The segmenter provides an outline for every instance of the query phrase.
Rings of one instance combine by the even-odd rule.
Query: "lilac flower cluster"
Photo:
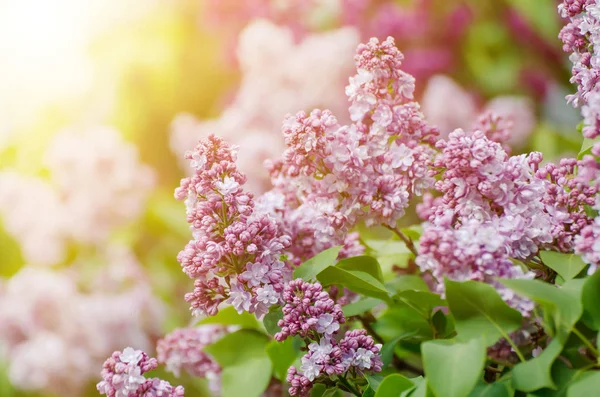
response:
[[[579,234],[575,236],[575,252],[580,255],[584,261],[590,265],[588,272],[590,274],[594,273],[600,264],[600,216],[596,216],[595,220],[582,228]],[[578,172],[575,179],[579,184],[596,189],[596,193],[600,187],[600,164],[596,158],[600,156],[600,143],[596,143],[592,148],[592,153],[584,156],[578,163]],[[590,207],[596,211],[600,210],[600,195],[596,194],[594,203]]]
[[[98,391],[108,397],[180,397],[184,396],[184,388],[181,386],[173,387],[166,381],[156,378],[147,379],[143,374],[157,368],[158,364],[156,359],[148,357],[144,352],[128,347],[122,352],[116,351],[105,361],[101,375],[103,379],[97,385]]]
[[[188,153],[187,157],[195,171],[193,176],[183,179],[175,194],[176,198],[186,201],[187,217],[194,238],[178,256],[184,272],[195,281],[194,291],[185,296],[195,313],[216,314],[220,303],[226,301],[234,306],[238,312],[248,311],[260,317],[268,312],[269,307],[280,302],[284,284],[291,276],[291,267],[282,260],[284,251],[290,244],[290,238],[280,233],[277,222],[267,214],[254,211],[253,195],[243,191],[242,186],[245,182],[245,177],[235,166],[236,149],[213,135],[200,142],[194,151]]]
[[[340,324],[345,322],[345,318],[339,305],[335,304],[319,283],[312,284],[299,279],[287,283],[283,296],[286,303],[283,309],[284,317],[277,323],[282,330],[274,336],[276,340],[283,341],[289,336],[298,335],[311,342],[307,345],[308,351],[301,359],[302,364],[299,370],[293,366],[288,369],[287,381],[290,385],[289,392],[292,396],[308,396],[314,382],[321,376],[329,376],[347,374],[361,377],[364,372],[379,372],[382,368],[380,353],[381,345],[375,344],[372,338],[363,330],[348,331],[338,343],[334,337],[340,329]]]
[[[214,343],[227,333],[227,328],[220,325],[205,325],[197,327],[191,327],[180,329],[176,329],[157,342],[157,358],[159,363],[166,365],[166,369],[179,377],[183,369],[190,375],[205,378],[209,381],[209,388],[214,392],[220,391],[220,376],[221,368],[217,362],[208,354],[203,349],[210,344]]]
[[[563,43],[563,51],[571,53],[570,59],[573,64],[571,82],[577,84],[577,92],[566,99],[576,107],[580,107],[584,120],[583,135],[588,138],[594,138],[600,135],[600,90],[596,87],[600,76],[600,5],[596,0],[565,0],[558,6],[560,15],[564,18],[569,18],[570,22],[561,30],[559,37]]]
[[[308,225],[300,228],[302,233],[290,233],[294,242],[302,235],[312,235],[317,246],[340,244],[349,230],[362,219],[368,226],[379,224],[393,226],[404,213],[410,198],[432,186],[434,181],[428,173],[428,163],[431,159],[437,130],[427,125],[417,103],[413,101],[414,78],[400,70],[403,57],[395,46],[392,37],[382,42],[372,38],[367,44],[359,44],[355,59],[357,74],[351,78],[346,92],[351,103],[350,114],[353,124],[341,126],[332,113],[326,110],[314,110],[309,114],[302,112],[287,118],[282,126],[287,148],[281,160],[269,164],[275,189],[284,197],[284,204],[289,208],[284,215],[288,223]]]
[[[457,281],[477,280],[494,285],[507,303],[525,314],[530,313],[533,308],[533,303],[514,294],[508,289],[503,287],[493,279],[497,277],[510,278],[533,278],[533,273],[526,273],[519,266],[515,266],[507,255],[505,246],[506,239],[491,222],[482,223],[475,219],[469,219],[458,228],[434,225],[426,226],[420,240],[419,256],[415,259],[422,272],[430,272],[438,282],[434,287],[436,292],[443,295],[445,291],[443,281],[444,277]]]

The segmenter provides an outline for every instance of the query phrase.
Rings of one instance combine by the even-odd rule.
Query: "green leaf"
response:
[[[261,396],[268,386],[271,379],[271,362],[268,357],[264,356],[243,361],[224,368],[221,375],[222,397],[237,397],[241,396],[248,397],[257,397]]]
[[[335,266],[331,267],[328,267],[320,273],[318,274],[317,278],[324,286],[335,285],[341,285],[355,292],[368,296],[391,302],[391,299],[384,285],[378,280],[370,274],[365,272],[353,270],[347,270]]]
[[[384,367],[389,365],[393,359],[395,347],[400,340],[406,339],[416,334],[416,331],[412,330],[406,332],[399,336],[384,344],[381,350],[381,356]]]
[[[353,303],[347,304],[342,307],[343,312],[346,317],[356,316],[372,309],[376,306],[382,303],[382,300],[373,298],[365,298]]]
[[[266,346],[266,351],[272,363],[274,372],[277,378],[283,381],[285,381],[288,369],[294,362],[298,356],[299,351],[294,348],[294,341],[291,337],[282,342],[272,341]]]
[[[399,336],[403,336],[409,333],[414,333],[413,337],[406,337],[415,340],[431,340],[433,336],[429,322],[416,310],[402,302],[398,302],[390,306],[377,320],[373,325],[377,333],[386,340],[391,340]]]
[[[400,292],[397,297],[403,302],[412,307],[417,311],[425,318],[430,319],[432,310],[436,307],[445,306],[445,301],[438,294],[422,291],[409,291]]]
[[[482,377],[486,359],[486,348],[483,339],[471,339],[464,343],[447,340],[439,340],[422,343],[422,350],[425,373],[430,387],[435,395],[442,397],[467,397],[474,388],[478,381]],[[468,365],[457,365],[457,363],[468,363]]]
[[[378,388],[381,383],[384,379],[384,377],[380,375],[370,375],[368,373],[365,377],[370,387],[376,392]]]
[[[385,377],[377,389],[374,397],[399,397],[401,392],[415,388],[415,384],[407,378],[399,374],[392,374]]]
[[[339,261],[335,266],[342,269],[352,271],[359,271],[364,272],[369,274],[382,283],[384,282],[382,272],[379,264],[376,259],[370,256],[358,256],[356,257],[346,258]]]
[[[415,275],[402,275],[397,277],[385,284],[392,289],[399,292],[408,290],[423,291],[429,291],[428,287],[424,280],[420,277]]]
[[[600,137],[599,139],[598,137],[593,139],[585,138],[583,140],[580,151],[577,158],[582,159],[585,155],[590,154],[591,154],[591,150],[595,143],[600,142]]]
[[[342,247],[340,246],[335,246],[321,252],[315,256],[307,260],[294,270],[294,278],[301,278],[306,281],[314,280],[318,274],[326,268],[335,264],[338,255]]]
[[[469,395],[469,397],[514,397],[515,392],[511,385],[510,381],[500,381],[488,384],[482,381],[481,381]]]
[[[310,393],[310,397],[321,397],[325,392],[327,388],[324,384],[316,383],[318,384],[315,384]]]
[[[582,292],[582,300],[584,309],[583,322],[590,328],[597,331],[600,330],[600,271],[598,271],[587,278],[584,284]]]
[[[401,267],[405,267],[409,258],[413,256],[413,255],[403,242],[397,240],[393,240],[368,240],[364,243],[374,251],[374,255],[384,269],[389,272],[392,266],[396,265]]]
[[[551,369],[554,362],[559,355],[563,348],[564,344],[559,338],[552,340],[550,344],[545,348],[539,356],[525,362],[517,364],[513,369],[512,374],[513,374],[512,381],[515,388],[522,391],[529,392],[545,388],[555,388],[556,386],[552,378]]]
[[[263,320],[264,327],[269,335],[273,335],[280,331],[280,327],[276,323],[283,318],[283,312],[281,307],[277,306],[272,308],[270,312],[266,314]]]
[[[265,335],[256,331],[243,329],[225,336],[213,344],[206,346],[204,350],[212,356],[222,367],[226,367],[236,365],[242,362],[265,357],[268,359],[265,348],[269,342],[269,338]]]
[[[584,397],[597,395],[600,388],[600,372],[590,372],[577,381],[570,386],[567,391],[567,397]]]
[[[552,251],[541,251],[540,255],[544,263],[559,274],[564,280],[569,280],[577,276],[583,269],[586,265],[578,255],[561,253]]]
[[[362,395],[362,397],[374,397],[375,395],[375,391],[369,386],[367,387],[366,387]]]
[[[512,279],[501,279],[500,282],[518,294],[530,298],[541,306],[544,312],[546,318],[557,331],[563,343],[575,324],[581,316],[583,310],[580,298],[566,285],[562,288],[558,288],[554,286],[538,280]],[[577,282],[577,280],[572,281]]]
[[[215,316],[211,316],[201,320],[197,323],[198,325],[209,324],[238,325],[243,328],[254,329],[262,329],[261,325],[254,315],[244,311],[242,314],[238,314],[234,307],[230,306],[219,311]]]
[[[522,317],[520,313],[507,305],[492,286],[480,282],[470,281],[461,283],[446,280],[446,297],[455,322],[458,338],[462,340],[483,337],[486,346],[492,345],[502,337],[506,337],[510,333],[521,327]]]
[[[429,386],[427,379],[423,379],[419,384],[418,382],[416,389],[415,389],[408,394],[409,397],[433,397],[434,395]],[[404,391],[400,397],[404,397]],[[437,396],[440,397],[444,397],[442,396]],[[413,378],[413,382],[415,381]]]

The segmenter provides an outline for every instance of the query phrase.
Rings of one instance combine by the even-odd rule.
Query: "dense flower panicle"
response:
[[[525,314],[529,314],[533,308],[532,302],[517,296],[496,282],[494,278],[533,278],[533,273],[526,273],[512,262],[507,254],[507,238],[498,232],[497,225],[490,222],[481,222],[475,219],[470,219],[456,229],[449,226],[438,226],[432,225],[426,226],[420,240],[419,253],[416,262],[422,272],[430,272],[437,282],[435,286],[436,292],[444,294],[444,277],[457,281],[475,280],[489,283],[495,286],[507,303]]]
[[[184,272],[196,281],[194,291],[185,297],[195,312],[213,315],[217,313],[219,304],[224,301],[233,305],[239,312],[248,311],[260,317],[268,312],[269,307],[280,302],[285,280],[291,279],[291,266],[282,260],[285,250],[290,246],[290,237],[281,234],[276,220],[268,214],[255,211],[252,195],[243,191],[242,186],[245,182],[245,177],[236,167],[236,149],[217,137],[212,135],[200,142],[194,151],[188,153],[187,157],[195,173],[191,177],[183,179],[175,194],[176,198],[186,201],[187,219],[191,226],[193,238],[178,256]]]
[[[214,343],[227,333],[227,328],[220,325],[204,325],[202,326],[177,329],[167,335],[157,342],[157,358],[159,363],[166,365],[166,369],[179,377],[182,370],[192,376],[201,377],[208,379],[210,389],[215,392],[220,391],[220,375],[221,369],[218,363],[208,354],[203,349],[210,344]]]
[[[396,49],[392,37],[382,42],[374,39],[358,47],[355,60],[358,72],[351,80],[346,92],[352,104],[350,110],[354,124],[340,125],[330,111],[317,109],[308,114],[301,112],[286,118],[283,127],[287,148],[282,158],[269,164],[275,191],[281,195],[287,209],[282,213],[283,223],[287,225],[294,242],[301,241],[300,245],[315,245],[322,249],[343,243],[346,233],[361,220],[370,226],[378,224],[393,225],[403,215],[411,197],[420,194],[433,185],[434,180],[428,175],[428,165],[434,151],[432,147],[437,135],[437,130],[427,125],[417,103],[412,101],[415,79],[399,69],[404,56]]]
[[[299,335],[302,337],[313,336],[315,333],[327,335],[329,337],[335,334],[339,329],[341,324],[345,322],[341,307],[334,303],[327,292],[323,291],[321,284],[317,283],[313,284],[306,282],[301,279],[296,279],[288,283],[285,287],[283,294],[283,300],[285,304],[283,308],[283,319],[279,320],[278,325],[282,330],[274,336],[277,341],[282,341],[291,336]]]
[[[184,390],[182,386],[173,387],[168,382],[155,378],[147,379],[144,374],[157,368],[158,364],[157,359],[149,357],[142,351],[128,347],[121,352],[116,350],[105,362],[101,373],[103,380],[97,384],[97,388],[100,393],[109,397],[180,397],[184,396]]]
[[[563,50],[571,54],[570,59],[573,64],[571,82],[577,85],[577,92],[567,97],[568,101],[576,107],[580,107],[584,120],[583,135],[588,138],[594,138],[600,134],[600,92],[597,86],[600,75],[600,4],[595,0],[564,0],[559,6],[559,11],[562,17],[569,18],[569,23],[561,30],[559,37],[563,43]]]
[[[580,233],[575,239],[575,250],[576,254],[580,255],[584,261],[590,265],[588,271],[589,275],[595,272],[600,264],[600,217],[596,217],[593,223],[583,228]]]
[[[374,343],[373,338],[367,334],[365,330],[360,329],[347,332],[339,342],[332,338],[325,336],[316,339],[308,345],[308,351],[301,359],[301,365],[299,369],[293,366],[289,368],[286,380],[290,385],[289,392],[291,396],[307,396],[315,383],[320,376],[343,375],[349,374],[361,377],[366,373],[380,372],[383,366],[380,353],[382,345]]]
[[[585,215],[585,205],[592,201],[595,189],[578,184],[572,177],[574,160],[565,160],[558,166],[548,165],[540,169],[541,153],[533,152],[529,154],[509,157],[499,143],[490,141],[481,130],[468,134],[459,129],[449,135],[448,141],[440,140],[437,145],[441,152],[434,161],[435,173],[439,173],[441,177],[436,183],[436,189],[444,195],[440,199],[430,200],[420,205],[418,210],[421,215],[428,215],[429,220],[438,225],[459,225],[469,219],[495,223],[499,233],[507,237],[508,255],[515,258],[526,259],[536,254],[539,249],[554,249],[565,252],[572,252],[573,236],[591,220]]]

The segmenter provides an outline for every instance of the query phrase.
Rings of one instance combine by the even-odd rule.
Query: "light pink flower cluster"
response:
[[[581,255],[582,259],[590,265],[588,271],[590,275],[595,272],[600,264],[600,216],[597,216],[594,221],[583,228],[575,238],[575,253]],[[596,143],[592,148],[592,154],[585,155],[578,163],[578,171],[575,180],[584,186],[590,186],[597,190],[600,188],[600,162],[597,161],[597,157],[600,157],[600,143]],[[600,210],[600,195],[596,195],[594,204],[589,206],[596,211]]]
[[[499,233],[497,226],[491,222],[483,223],[475,219],[468,219],[459,228],[431,225],[425,228],[420,240],[419,253],[416,262],[422,272],[430,272],[437,281],[434,287],[437,293],[444,294],[445,290],[443,282],[444,277],[456,281],[463,281],[472,280],[485,282],[494,285],[507,303],[527,315],[533,308],[533,303],[516,295],[495,281],[496,277],[507,278],[533,278],[533,273],[527,273],[513,263],[508,256],[506,247],[507,241],[506,237]]]
[[[148,286],[137,278],[134,284],[130,282],[117,284],[113,278],[110,288],[105,285],[99,290],[84,292],[78,288],[77,281],[67,272],[50,271],[45,268],[26,267],[5,282],[0,292],[0,352],[8,365],[8,375],[11,382],[17,389],[52,392],[58,395],[80,396],[89,381],[97,377],[98,368],[109,353],[122,345],[135,344],[149,349],[153,346],[152,340],[158,333],[163,314],[158,309],[161,305]]]
[[[338,332],[341,324],[346,321],[340,306],[335,303],[319,283],[312,284],[298,279],[287,284],[283,296],[286,304],[283,308],[284,318],[277,323],[282,330],[274,336],[276,340],[282,341],[291,336],[300,336],[306,340],[312,341],[308,344],[308,351],[301,359],[302,364],[299,370],[293,366],[288,369],[287,381],[290,385],[289,392],[292,396],[307,396],[313,385],[321,375],[325,376],[347,374],[354,376],[361,376],[365,372],[379,372],[382,368],[380,353],[381,345],[375,344],[372,338],[363,330],[347,331],[343,339],[338,342],[334,337]]]
[[[249,24],[240,35],[237,52],[242,78],[233,99],[216,119],[199,121],[189,114],[178,115],[171,125],[171,148],[180,157],[200,139],[214,134],[244,148],[238,155],[238,168],[248,176],[247,186],[251,192],[260,193],[270,188],[269,176],[262,165],[265,159],[278,157],[284,149],[283,139],[279,132],[282,116],[300,109],[311,109],[317,107],[325,107],[341,113],[347,108],[343,88],[354,69],[350,58],[359,41],[359,36],[354,29],[347,27],[322,33],[309,34],[296,44],[289,28],[278,26],[266,20],[257,20]]]
[[[192,376],[206,378],[209,382],[209,388],[214,392],[220,391],[220,375],[221,369],[218,363],[208,354],[203,349],[207,346],[217,341],[227,333],[227,328],[219,325],[202,325],[202,326],[177,329],[167,335],[157,342],[157,358],[159,363],[166,365],[166,370],[175,374],[178,378],[183,370]]]
[[[50,181],[9,171],[0,172],[0,215],[7,231],[14,236],[20,245],[24,259],[30,264],[55,265],[64,260],[67,245],[71,241],[96,244],[105,243],[112,231],[139,216],[154,184],[154,175],[149,167],[140,163],[136,147],[124,141],[116,130],[105,127],[97,127],[78,132],[70,130],[61,132],[54,137],[45,154],[46,164],[50,173]]]
[[[569,169],[566,160],[556,173],[553,166],[548,166],[537,172],[542,158],[541,153],[533,152],[529,154],[509,157],[501,145],[488,139],[482,130],[471,134],[458,130],[450,134],[447,141],[443,140],[436,143],[441,152],[434,162],[435,172],[439,172],[441,177],[434,187],[444,195],[431,204],[436,208],[426,211],[420,206],[420,210],[431,221],[439,225],[459,225],[470,219],[495,223],[499,233],[507,237],[508,253],[513,258],[526,259],[536,254],[540,248],[557,249],[564,251],[572,250],[572,237],[586,221],[582,221],[583,206],[587,201],[581,199],[579,192],[590,194],[585,188],[569,193],[576,186],[563,177]],[[556,175],[552,178],[547,178],[549,172]],[[573,224],[580,225],[571,231]]]
[[[299,231],[290,233],[295,241],[297,235],[311,235],[318,246],[341,244],[346,234],[357,222],[364,220],[367,225],[383,224],[393,226],[403,214],[410,198],[433,185],[433,180],[428,174],[427,166],[433,152],[432,145],[438,132],[426,124],[417,103],[412,101],[415,79],[399,69],[403,56],[397,49],[391,37],[383,42],[373,39],[366,44],[359,45],[355,59],[358,72],[351,80],[346,92],[351,102],[350,113],[353,124],[342,126],[329,110],[314,110],[309,114],[301,112],[286,119],[283,128],[287,148],[282,159],[270,164],[274,187],[283,195],[288,211],[283,215],[289,223],[306,225]]]
[[[595,0],[564,0],[559,6],[559,13],[564,18],[569,18],[570,22],[561,30],[559,37],[563,43],[563,51],[571,53],[570,59],[573,64],[571,82],[577,85],[577,92],[566,99],[576,107],[580,107],[584,120],[583,135],[588,138],[594,138],[600,135],[600,91],[597,87],[600,76],[600,4]]]
[[[219,304],[225,301],[232,304],[238,312],[247,311],[261,317],[268,312],[269,307],[280,302],[285,281],[291,278],[291,266],[284,262],[284,253],[290,244],[290,238],[280,233],[277,222],[267,214],[254,211],[253,196],[241,189],[246,179],[236,166],[236,149],[213,135],[201,141],[195,149],[186,155],[195,171],[193,176],[183,179],[175,193],[176,199],[185,200],[188,220],[194,237],[177,257],[184,272],[196,281],[194,291],[185,296],[194,312],[212,315],[217,314]]]
[[[156,378],[147,379],[144,374],[157,368],[159,364],[155,358],[150,358],[142,351],[127,347],[121,352],[116,350],[105,362],[101,373],[103,380],[97,384],[97,388],[100,393],[109,397],[180,397],[184,396],[184,388],[180,386],[175,387],[171,386],[169,382]]]

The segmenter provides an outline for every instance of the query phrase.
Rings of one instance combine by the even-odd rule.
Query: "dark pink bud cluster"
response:
[[[209,387],[216,392],[220,390],[220,375],[221,369],[218,363],[208,354],[204,350],[205,347],[217,341],[228,332],[225,326],[218,325],[201,325],[203,326],[177,329],[167,335],[157,343],[157,357],[159,363],[166,365],[166,369],[179,377],[182,370],[192,376],[206,378],[209,382]]]
[[[381,359],[380,352],[382,345],[376,344],[371,336],[367,334],[367,331],[363,329],[358,329],[346,332],[344,338],[339,342],[339,346],[342,351],[342,354],[346,371],[351,367],[355,368],[359,374],[366,372],[381,372],[383,365]]]
[[[577,84],[577,92],[567,97],[568,101],[576,107],[580,107],[584,120],[583,135],[588,138],[594,138],[600,134],[600,91],[597,87],[600,79],[600,5],[597,0],[564,0],[559,6],[559,11],[562,17],[569,19],[569,23],[561,30],[559,37],[563,43],[563,50],[571,54],[570,59],[573,63],[571,83]]]
[[[182,386],[173,387],[168,382],[155,378],[148,379],[143,376],[144,373],[156,369],[158,365],[157,360],[153,358],[149,358],[144,352],[127,347],[123,352],[116,351],[105,361],[101,375],[103,380],[97,384],[98,391],[108,397],[180,397],[184,396],[184,390]]]
[[[195,313],[213,315],[217,313],[219,304],[223,302],[231,303],[239,312],[248,311],[260,317],[268,312],[269,307],[279,302],[284,283],[291,275],[291,267],[282,260],[284,252],[290,245],[290,238],[280,232],[277,222],[270,216],[255,209],[252,195],[241,189],[247,178],[236,168],[236,149],[217,137],[212,135],[201,141],[195,149],[187,155],[195,174],[181,181],[181,185],[175,192],[176,198],[186,201],[187,219],[191,226],[193,238],[178,256],[184,272],[195,281],[194,291],[185,296]]]
[[[282,330],[275,335],[275,340],[282,341],[288,337],[298,335],[302,337],[310,337],[320,333],[329,336],[334,335],[339,329],[341,324],[345,322],[345,318],[339,305],[335,304],[328,294],[319,283],[310,283],[306,282],[301,279],[297,279],[288,283],[283,292],[283,300],[286,304],[283,308],[284,318],[277,323]]]

